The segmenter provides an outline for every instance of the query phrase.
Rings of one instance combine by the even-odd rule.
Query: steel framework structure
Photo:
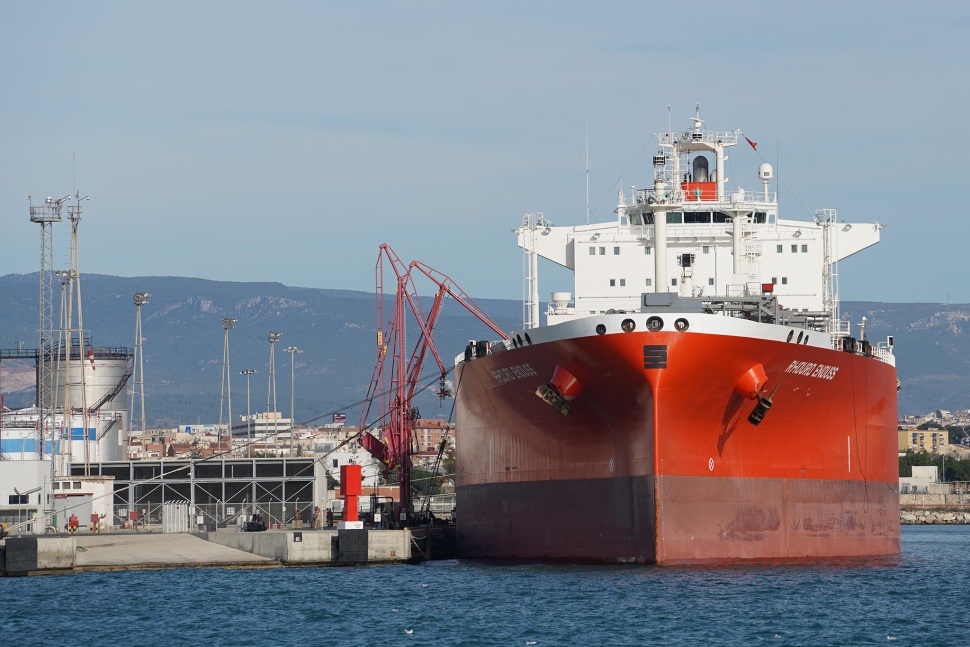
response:
[[[61,212],[64,203],[68,200],[69,195],[56,200],[48,197],[42,205],[31,205],[28,197],[30,221],[41,225],[39,287],[39,325],[37,406],[40,412],[40,418],[38,426],[38,456],[43,457],[45,446],[45,439],[53,434],[53,404],[55,388],[55,373],[53,369],[53,358],[49,352],[54,340],[53,269],[53,224],[62,220]]]
[[[445,380],[452,367],[445,367],[433,342],[433,333],[446,295],[453,298],[504,340],[509,338],[449,277],[416,260],[406,268],[387,243],[381,245],[375,269],[376,279],[376,322],[378,357],[360,419],[360,430],[366,430],[373,405],[377,404],[377,421],[383,425],[383,440],[365,432],[360,435],[360,444],[384,465],[384,476],[397,469],[400,480],[401,525],[407,525],[412,514],[411,463],[414,424],[418,414],[412,403],[420,382],[422,369],[429,350],[436,363],[439,375],[439,383],[436,395],[440,398],[451,397]],[[433,282],[437,289],[429,311],[426,315],[412,277],[414,269]],[[384,265],[386,261],[395,277],[395,294],[391,316],[385,321]],[[408,307],[416,320],[421,334],[407,361],[406,322]]]
[[[260,511],[270,523],[290,523],[295,516],[306,521],[315,501],[321,498],[315,491],[316,483],[326,484],[326,469],[312,458],[283,459],[237,459],[128,461],[115,461],[90,464],[90,475],[114,476],[114,502],[116,518],[111,523],[119,527],[126,519],[120,510],[136,510],[141,517],[143,509],[151,522],[160,521],[161,505],[173,502],[184,502],[194,506],[207,527],[234,525],[240,516]],[[71,464],[71,475],[84,475],[84,465]]]

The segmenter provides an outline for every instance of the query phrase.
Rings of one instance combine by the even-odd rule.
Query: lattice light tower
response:
[[[141,307],[149,302],[150,292],[134,292],[133,297],[136,308],[135,343],[135,355],[133,363],[134,370],[133,385],[131,393],[131,404],[129,409],[128,436],[124,443],[125,451],[125,460],[128,460],[131,433],[135,412],[136,393],[140,395],[140,426],[143,442],[146,433],[145,412],[144,376],[143,371],[142,324]]]
[[[276,404],[276,385],[275,362],[275,344],[280,340],[282,332],[278,331],[272,331],[268,333],[268,340],[270,344],[269,367],[267,409],[269,413],[271,404],[274,418],[274,457],[278,454],[278,418]]]
[[[229,351],[229,332],[237,321],[237,318],[227,317],[222,319],[222,324],[224,331],[224,351],[222,377],[222,394],[220,402],[220,426],[219,436],[221,448],[222,432],[223,410],[223,401],[226,401],[228,408],[228,438],[229,448],[231,449],[232,438],[231,385],[231,381]]]
[[[52,437],[53,423],[53,404],[55,388],[54,360],[52,354],[52,345],[54,340],[53,301],[53,247],[52,224],[62,220],[61,212],[63,204],[68,200],[69,196],[58,199],[48,197],[42,205],[31,205],[31,197],[27,196],[29,205],[30,221],[41,225],[40,258],[39,320],[37,406],[39,411],[38,440],[38,457],[43,458],[46,437]]]

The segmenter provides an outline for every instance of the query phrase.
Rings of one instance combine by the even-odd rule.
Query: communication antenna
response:
[[[586,186],[586,225],[590,224],[590,210],[589,187],[589,173],[590,169],[589,146],[588,118],[586,121],[586,149],[585,164]]]

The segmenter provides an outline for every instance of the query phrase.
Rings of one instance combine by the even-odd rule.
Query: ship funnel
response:
[[[560,315],[567,314],[567,308],[571,298],[571,292],[553,292],[551,295],[551,300],[553,304],[555,314]]]
[[[693,161],[693,165],[692,178],[694,182],[709,182],[709,167],[707,158],[703,156],[698,156]]]

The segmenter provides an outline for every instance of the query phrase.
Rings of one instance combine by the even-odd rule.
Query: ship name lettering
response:
[[[832,380],[838,372],[839,367],[796,360],[792,362],[784,372],[787,373],[817,378],[821,379]]]
[[[503,384],[516,380],[537,375],[537,372],[528,364],[520,364],[491,371],[492,376],[498,383]]]

